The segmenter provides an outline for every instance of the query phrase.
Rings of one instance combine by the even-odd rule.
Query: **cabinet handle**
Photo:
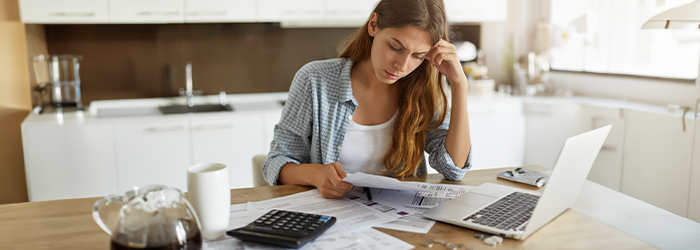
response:
[[[94,12],[56,12],[52,13],[49,13],[49,16],[58,17],[89,17],[94,16],[97,14]]]
[[[137,13],[137,15],[142,16],[176,16],[180,15],[180,11],[160,11],[156,12],[141,12]]]
[[[683,106],[675,104],[669,104],[667,105],[669,113],[673,112],[673,110],[675,110],[679,109],[683,110],[683,113],[681,117],[682,121],[683,131],[684,133],[686,130],[685,117],[687,113],[690,109],[691,108],[687,106]],[[696,115],[697,117],[697,114]]]
[[[233,123],[229,123],[227,124],[219,124],[203,125],[199,125],[193,126],[193,130],[212,130],[227,129],[235,127]]]
[[[178,131],[185,130],[185,126],[181,125],[177,125],[175,126],[156,127],[145,128],[145,132],[159,132]]]
[[[211,10],[209,11],[191,11],[187,12],[187,15],[190,16],[225,16],[227,13],[227,11],[223,10],[219,11],[215,10]]]

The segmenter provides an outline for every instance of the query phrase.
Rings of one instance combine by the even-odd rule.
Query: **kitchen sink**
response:
[[[195,105],[191,107],[187,105],[179,105],[163,106],[158,109],[164,114],[173,114],[190,113],[213,112],[225,111],[229,112],[233,110],[232,106],[228,104],[227,105],[215,104],[210,104],[206,105]]]

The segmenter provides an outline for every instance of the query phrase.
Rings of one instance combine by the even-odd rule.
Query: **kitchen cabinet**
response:
[[[261,129],[263,126],[263,120],[260,115],[250,115],[240,115],[221,117],[217,117],[198,119],[193,119],[191,123],[193,163],[224,163],[228,168],[229,176],[229,180],[231,188],[236,188],[253,187],[252,157],[261,153],[263,133]]]
[[[694,139],[692,162],[690,180],[688,215],[687,217],[697,222],[700,222],[700,120],[696,118],[695,125]],[[698,117],[700,117],[700,109],[698,112]]]
[[[472,143],[472,169],[484,169],[505,167],[512,166],[522,166],[524,161],[525,143],[525,118],[523,115],[523,104],[521,100],[513,98],[491,99],[480,99],[477,97],[470,97],[468,104],[468,108],[470,129],[470,135]],[[430,167],[428,161],[428,173],[439,173]],[[428,159],[428,154],[424,153],[426,160]]]
[[[153,184],[160,184],[174,187],[183,191],[187,191],[186,170],[191,164],[190,157],[189,128],[187,119],[169,119],[164,121],[160,120],[119,124],[114,125],[114,130],[116,150],[117,174],[120,194],[135,187],[140,187]]]
[[[377,0],[357,0],[353,1],[339,0],[325,0],[325,21],[350,21],[354,22],[363,23],[368,19],[374,8],[379,1]]]
[[[22,124],[22,131],[29,201],[38,201],[94,197],[116,192],[118,188],[115,156],[114,135],[111,125],[97,124],[84,126],[60,125],[30,125]]]
[[[257,18],[256,7],[256,0],[184,0],[185,7],[184,20],[186,23],[190,23],[239,22],[255,22]]]
[[[507,0],[491,0],[487,1],[477,0],[444,0],[447,17],[449,22],[502,22],[507,21]]]
[[[533,164],[540,165],[548,169],[552,169],[566,140],[570,137],[590,130],[590,123],[587,118],[583,114],[581,104],[565,100],[548,100],[544,101],[530,100],[524,101],[525,129],[525,165],[529,165]]]
[[[285,0],[258,0],[259,12],[259,21],[264,22],[274,22],[297,21],[323,21],[324,4],[323,0],[297,0],[293,1]]]
[[[472,169],[479,169],[496,168],[510,166],[522,166],[525,158],[524,154],[525,140],[525,118],[523,115],[523,104],[519,100],[509,99],[498,101],[470,101],[468,106],[470,129],[470,134],[473,147],[472,152],[474,156],[472,160]]]
[[[693,144],[695,125],[695,120],[687,116],[685,120],[686,128],[684,132],[681,116],[676,114],[662,114],[632,110],[627,110],[625,114],[626,124],[625,131],[623,165],[621,184],[621,192],[684,217],[688,217],[688,199],[690,190],[691,160],[693,153]]]
[[[184,4],[183,0],[109,0],[110,20],[111,23],[184,23]]]
[[[69,24],[92,23],[109,23],[110,17],[108,0],[19,0],[19,4],[21,19],[23,23],[60,23]]]
[[[582,110],[583,116],[590,119],[590,126],[588,130],[596,129],[608,125],[613,125],[590,171],[587,179],[617,191],[620,191],[620,186],[622,175],[622,166],[624,146],[625,128],[624,109],[620,108],[600,107],[584,105]]]

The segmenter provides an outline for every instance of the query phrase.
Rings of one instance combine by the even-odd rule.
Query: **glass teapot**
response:
[[[151,185],[140,188],[135,188],[124,195],[109,195],[98,201],[93,206],[93,218],[100,227],[111,236],[111,249],[166,249],[189,250],[202,248],[202,240],[200,232],[200,222],[190,203],[178,189],[160,185]]]

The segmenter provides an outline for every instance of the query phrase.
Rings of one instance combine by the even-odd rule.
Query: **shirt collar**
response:
[[[354,61],[346,60],[340,75],[340,89],[338,99],[339,102],[345,102],[350,101],[356,106],[358,106],[357,102],[353,95],[350,75],[351,69],[354,63]]]

